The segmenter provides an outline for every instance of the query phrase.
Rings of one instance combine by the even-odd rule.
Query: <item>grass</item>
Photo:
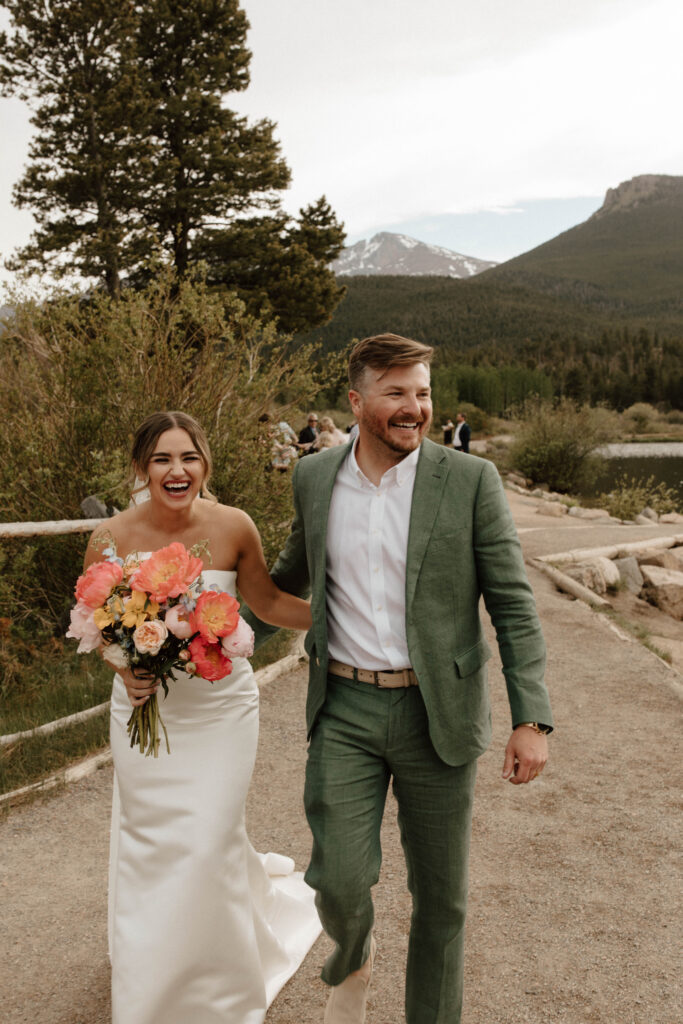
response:
[[[0,717],[0,734],[5,735],[28,730],[108,701],[111,691],[112,672],[96,655],[78,656],[74,647],[65,648],[57,641],[47,650],[34,650],[30,663],[23,669],[11,687],[4,687]],[[8,792],[31,784],[106,746],[109,738],[109,718],[106,712],[88,720],[43,736],[26,737],[8,746],[0,747],[0,793]]]
[[[30,664],[23,668],[13,684],[0,689],[0,736],[26,731],[108,701],[111,693],[112,671],[96,654],[78,656],[73,645],[66,646],[55,640],[47,650],[34,650]],[[7,746],[0,747],[0,794],[27,786],[68,767],[71,763],[102,750],[109,744],[109,714],[105,711],[92,718],[46,735],[27,737]],[[283,630],[266,641],[252,659],[254,671],[291,653],[296,632]]]
[[[605,615],[621,629],[629,634],[655,655],[668,664],[671,664],[672,658],[670,653],[658,647],[652,640],[651,634],[648,629],[641,624],[633,623],[621,614],[610,608],[597,608],[598,613]]]

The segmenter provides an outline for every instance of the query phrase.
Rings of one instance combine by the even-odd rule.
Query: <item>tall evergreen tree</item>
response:
[[[281,210],[281,195],[291,179],[269,119],[251,123],[223,105],[225,96],[248,87],[250,53],[246,46],[247,19],[237,0],[146,0],[127,0],[120,11],[96,0],[5,0],[14,23],[11,39],[1,35],[0,81],[6,93],[17,93],[35,104],[34,124],[40,129],[31,151],[32,162],[15,192],[16,202],[35,211],[40,225],[30,245],[18,253],[14,265],[43,266],[55,257],[60,269],[103,278],[111,295],[118,295],[122,276],[132,284],[145,282],[154,256],[161,253],[182,276],[200,259],[208,262],[212,284],[237,290],[250,307],[278,315],[282,329],[299,330],[326,322],[343,294],[327,267],[343,246],[344,232],[324,198],[303,211],[294,223]]]
[[[32,122],[36,130],[31,146],[29,166],[13,191],[16,206],[32,209],[38,225],[29,244],[18,252],[9,266],[41,270],[50,269],[55,275],[76,272],[86,277],[102,277],[111,296],[119,293],[122,273],[136,266],[150,248],[149,233],[142,218],[138,199],[153,162],[145,128],[151,109],[134,59],[136,16],[131,4],[113,5],[102,0],[52,0],[9,0],[1,5],[12,14],[14,29],[12,36],[0,32],[0,84],[5,95],[16,94],[34,106]]]

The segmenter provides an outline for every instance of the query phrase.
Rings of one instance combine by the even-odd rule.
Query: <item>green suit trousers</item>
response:
[[[467,897],[469,849],[476,760],[454,767],[446,764],[437,756],[430,738],[426,710],[418,687],[386,689],[329,675],[326,699],[311,736],[306,773],[305,807],[313,838],[313,852],[305,880],[316,890],[316,901],[324,928],[336,945],[321,974],[326,983],[336,986],[368,959],[374,914],[370,888],[377,882],[381,862],[380,829],[390,778],[398,805],[398,820],[413,903],[406,978],[406,1024],[457,1024],[461,1020],[464,931]]]

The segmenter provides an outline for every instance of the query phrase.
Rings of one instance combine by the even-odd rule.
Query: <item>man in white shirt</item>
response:
[[[545,650],[514,527],[497,472],[490,462],[457,454],[426,439],[432,416],[428,346],[390,334],[368,338],[356,345],[349,360],[350,401],[359,426],[357,441],[298,464],[294,476],[295,518],[290,536],[272,574],[284,590],[303,594],[310,585],[313,625],[305,640],[311,663],[306,717],[310,739],[304,803],[315,842],[306,879],[313,888],[324,928],[337,944],[322,972],[332,989],[325,1011],[325,1024],[362,1024],[374,953],[372,885],[377,881],[381,857],[379,834],[388,785],[392,778],[413,903],[406,983],[406,1024],[456,1024],[460,1021],[468,855],[476,760],[491,740],[485,661],[490,657],[477,611],[482,592],[497,632],[514,725],[505,753],[503,777],[516,784],[530,782],[544,769],[552,720],[543,677]]]

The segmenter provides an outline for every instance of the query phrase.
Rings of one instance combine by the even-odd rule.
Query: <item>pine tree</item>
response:
[[[13,269],[50,270],[57,276],[74,271],[86,277],[103,277],[110,295],[118,296],[122,272],[135,266],[150,249],[149,234],[139,210],[138,196],[152,163],[152,153],[144,131],[150,108],[132,54],[136,17],[131,4],[113,5],[100,0],[45,3],[40,0],[9,0],[3,4],[13,17],[14,32],[10,40],[4,32],[0,34],[0,84],[5,95],[16,94],[31,103],[36,133],[30,147],[30,164],[13,192],[15,205],[33,210],[38,225],[30,243],[17,253],[10,265]]]
[[[227,228],[207,230],[197,239],[196,254],[207,266],[207,278],[210,284],[236,291],[252,314],[277,318],[280,329],[288,333],[296,333],[324,324],[345,293],[345,288],[339,287],[328,265],[340,251],[344,240],[343,227],[337,220],[326,199],[322,198],[300,212],[298,220],[293,221],[284,214],[239,219]]]
[[[16,255],[15,266],[42,267],[52,264],[62,271],[103,278],[112,297],[119,294],[122,277],[135,286],[147,282],[157,256],[172,264],[181,278],[199,261],[207,261],[211,284],[238,291],[250,309],[276,315],[283,330],[301,330],[326,322],[344,293],[327,267],[343,247],[344,232],[324,198],[302,211],[295,222],[281,210],[281,197],[291,178],[269,119],[250,123],[224,105],[225,96],[248,88],[250,53],[246,46],[247,19],[237,0],[156,0],[124,2],[120,10],[99,0],[7,0],[14,30],[11,39],[1,35],[0,81],[6,94],[17,93],[34,104],[38,135],[32,146],[30,166],[15,191],[15,202],[36,212],[39,226],[30,245]]]

